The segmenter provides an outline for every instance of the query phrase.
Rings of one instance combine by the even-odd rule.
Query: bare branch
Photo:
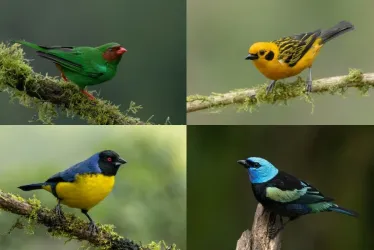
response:
[[[279,102],[283,102],[296,97],[310,98],[305,92],[305,82],[299,77],[295,82],[289,83],[277,82],[274,90],[266,96],[266,89],[267,83],[254,88],[235,90],[228,93],[220,94],[214,93],[210,96],[194,95],[187,97],[187,113],[212,108],[218,108],[232,104],[244,104],[244,106],[250,106],[257,105],[261,103],[275,104]],[[312,93],[329,93],[344,92],[347,88],[356,87],[365,94],[370,87],[374,86],[374,73],[362,74],[360,71],[351,69],[349,75],[325,78],[313,81],[313,86]]]
[[[280,220],[276,220],[275,214],[274,214],[267,210],[260,204],[258,204],[254,218],[254,220],[251,231],[248,230],[244,231],[237,243],[236,250],[281,250],[281,232],[277,234],[275,238],[271,239],[269,231],[278,231],[281,227]]]

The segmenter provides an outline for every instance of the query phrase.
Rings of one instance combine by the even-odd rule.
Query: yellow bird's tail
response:
[[[339,36],[349,31],[354,30],[354,25],[349,22],[345,21],[341,21],[341,22],[329,29],[322,31],[321,35],[320,36],[322,45],[323,44],[334,38]]]

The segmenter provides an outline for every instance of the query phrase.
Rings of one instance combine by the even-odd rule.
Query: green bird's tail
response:
[[[29,191],[39,189],[43,189],[43,186],[46,184],[44,183],[35,183],[37,184],[32,184],[20,186],[17,188],[19,188],[24,191]]]
[[[331,28],[323,31],[322,32],[320,36],[321,40],[322,40],[321,43],[323,44],[334,38],[335,38],[349,31],[354,30],[354,25],[349,22],[345,21],[342,21],[340,22]]]
[[[45,49],[37,45],[26,41],[20,40],[14,40],[10,42],[15,43],[21,44],[34,49],[40,51],[45,51]]]

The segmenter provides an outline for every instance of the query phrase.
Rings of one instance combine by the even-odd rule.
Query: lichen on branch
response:
[[[305,81],[300,76],[293,83],[287,83],[283,81],[277,81],[276,85],[272,92],[266,95],[266,88],[268,84],[264,84],[248,89],[238,89],[225,93],[213,93],[209,96],[197,95],[191,95],[187,97],[187,113],[208,109],[219,109],[231,104],[238,104],[238,110],[251,111],[256,108],[258,108],[260,104],[287,104],[288,100],[299,97],[310,103],[314,102],[311,95],[305,93]],[[374,73],[363,74],[358,69],[350,69],[348,75],[325,78],[313,81],[312,93],[319,93],[342,94],[349,88],[357,88],[363,95],[367,93],[370,87],[374,87]]]
[[[58,110],[70,117],[78,116],[82,119],[86,120],[89,124],[106,125],[133,125],[150,124],[132,116],[138,112],[142,107],[138,106],[131,102],[129,107],[125,114],[121,113],[118,106],[114,105],[108,101],[100,99],[90,100],[79,91],[78,87],[74,84],[65,82],[57,77],[51,77],[42,75],[34,72],[24,57],[24,53],[18,44],[8,45],[0,42],[0,91],[9,93],[12,100],[17,100],[22,105],[31,108],[36,108],[38,111],[38,119],[45,124],[51,124],[54,119],[58,116]]]
[[[34,198],[26,200],[20,196],[9,193],[6,193],[0,190],[0,209],[20,216],[27,219],[24,226],[22,220],[17,220],[14,226],[10,229],[9,233],[17,228],[25,228],[29,232],[33,230],[35,224],[40,224],[46,226],[50,235],[57,238],[65,238],[68,240],[76,239],[75,240],[88,242],[87,247],[100,247],[100,249],[123,250],[177,250],[175,245],[168,246],[162,241],[157,243],[153,242],[147,245],[141,245],[129,239],[124,238],[114,231],[114,225],[102,225],[98,224],[99,229],[99,233],[92,233],[88,228],[88,223],[71,214],[65,213],[65,220],[60,221],[52,210],[41,206],[41,202],[34,197]]]

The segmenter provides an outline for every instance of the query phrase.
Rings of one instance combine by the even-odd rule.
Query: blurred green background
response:
[[[224,250],[235,249],[237,241],[245,230],[252,226],[253,218],[257,203],[253,195],[247,172],[237,161],[252,156],[262,157],[273,163],[276,167],[310,183],[319,189],[325,195],[335,198],[336,202],[342,206],[359,212],[359,219],[336,213],[324,213],[308,215],[287,225],[283,233],[282,249],[293,250],[329,250],[374,249],[374,220],[373,216],[374,200],[372,193],[372,182],[374,178],[374,157],[373,153],[374,127],[364,126],[188,126],[188,160],[188,192],[187,196],[188,202],[188,248],[194,250],[217,249]]]
[[[185,124],[186,68],[186,0],[177,1],[163,0],[154,1],[142,0],[133,1],[127,0],[113,0],[107,1],[93,0],[73,1],[75,0],[55,1],[44,0],[34,1],[10,0],[2,0],[0,11],[0,41],[5,42],[14,39],[22,39],[43,45],[84,46],[97,46],[109,42],[117,42],[124,46],[128,51],[123,57],[118,67],[117,75],[111,80],[102,84],[89,87],[89,90],[95,90],[99,92],[101,97],[121,106],[122,112],[127,109],[131,101],[143,106],[143,110],[135,114],[143,120],[147,120],[153,115],[152,121],[158,124],[164,124],[169,116],[172,124]],[[9,97],[7,93],[0,93],[0,124],[26,124],[38,111],[28,109],[17,104],[9,104]],[[34,50],[26,48],[26,59],[34,59],[31,64],[35,72],[56,76],[60,75],[54,64],[37,56]],[[86,124],[78,118],[73,120],[63,116],[54,123],[59,124]]]
[[[284,36],[310,31],[329,28],[342,20],[348,20],[356,26],[356,30],[348,33],[330,42],[322,49],[313,66],[313,79],[347,74],[349,68],[357,68],[365,72],[374,72],[372,57],[374,53],[374,34],[373,30],[374,16],[371,12],[374,7],[374,1],[370,0],[345,1],[335,0],[326,1],[322,0],[309,1],[287,0],[278,1],[274,0],[257,1],[239,0],[232,1],[218,0],[189,0],[187,8],[187,39],[188,95],[195,94],[207,95],[213,92],[224,93],[234,89],[252,87],[269,81],[258,71],[251,62],[244,60],[248,53],[249,46],[255,42],[274,40]],[[218,114],[212,114],[207,111],[195,112],[188,115],[188,124],[374,124],[374,116],[368,116],[367,113],[373,111],[374,101],[373,97],[363,97],[355,90],[348,90],[346,99],[339,96],[321,95],[312,95],[315,101],[315,113],[311,115],[311,105],[297,98],[289,102],[289,107],[281,106],[261,105],[259,112],[249,113],[236,113],[236,107],[232,105]],[[300,75],[305,79],[306,71]],[[294,81],[293,77],[286,81]]]
[[[24,197],[31,197],[34,193],[44,206],[52,208],[56,205],[56,199],[49,193],[43,190],[24,192],[16,188],[21,185],[43,181],[52,175],[68,167],[89,157],[93,154],[102,150],[113,149],[129,162],[118,171],[116,178],[116,183],[112,192],[108,197],[90,211],[90,215],[97,223],[106,224],[115,224],[117,232],[121,235],[142,243],[147,244],[153,241],[165,240],[168,244],[175,243],[181,249],[186,249],[186,126],[156,126],[152,127],[140,126],[0,126],[0,142],[2,163],[0,167],[0,187],[3,191],[19,194]],[[16,229],[10,235],[6,234],[19,216],[1,211],[0,216],[0,249],[4,250],[61,249],[78,249],[81,244],[73,241],[64,244],[65,239],[58,240],[47,235],[45,226],[38,226],[35,231],[35,235],[28,235],[22,230]],[[85,217],[79,210],[63,206],[63,211],[73,213],[86,221]]]

